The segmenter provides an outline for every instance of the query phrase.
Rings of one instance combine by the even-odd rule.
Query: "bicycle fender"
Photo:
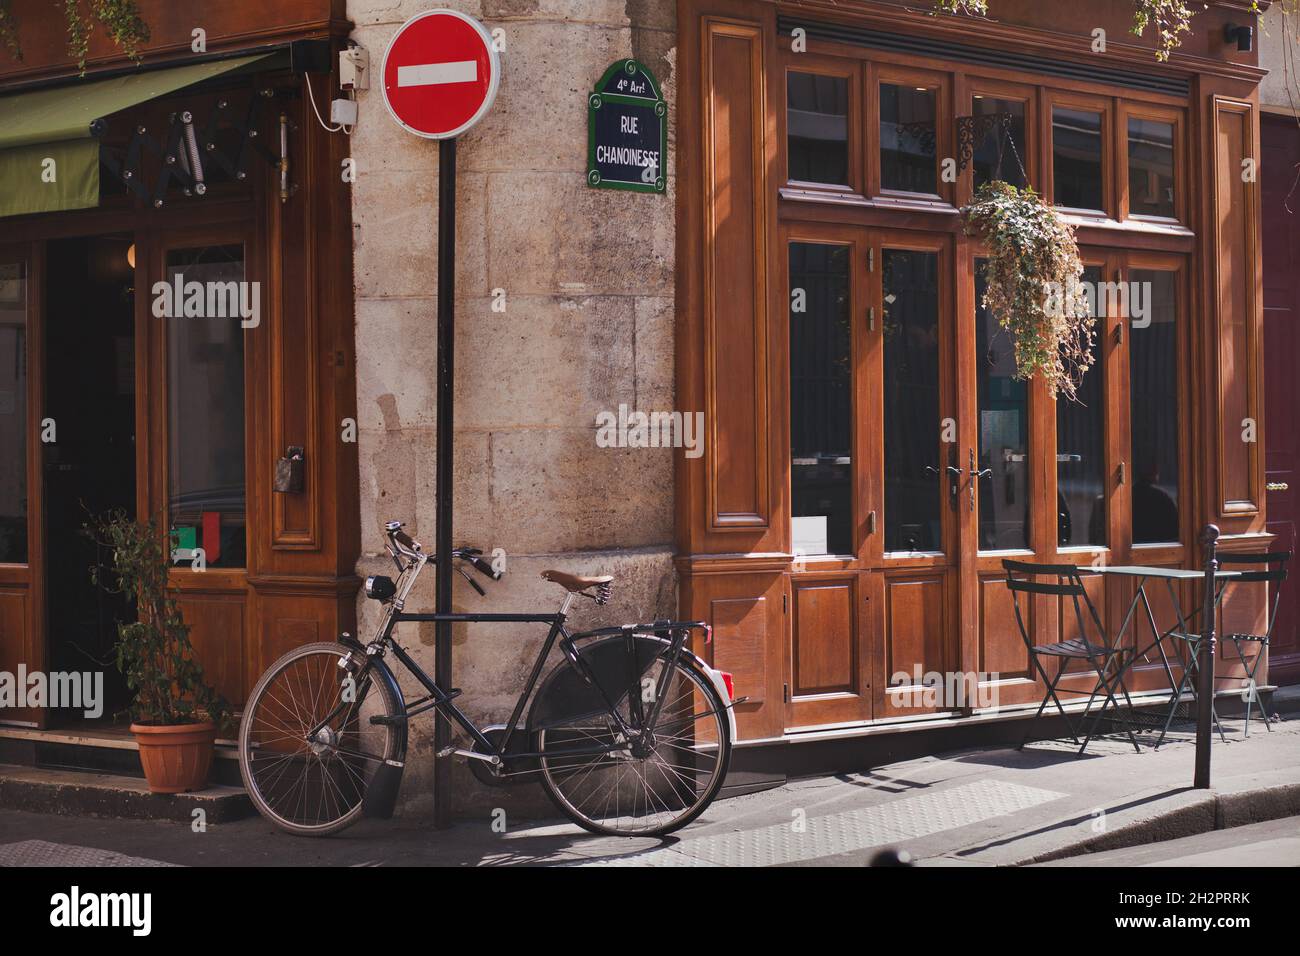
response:
[[[591,686],[571,663],[565,661],[552,670],[538,690],[527,719],[527,729],[532,732],[572,720],[596,715],[606,712],[605,699],[598,688]],[[625,636],[617,635],[599,640],[581,649],[580,653],[599,684],[607,689],[620,688],[619,692],[610,695],[611,702],[618,704],[626,694],[626,681],[629,671]],[[636,674],[642,674],[672,645],[669,640],[649,634],[636,634]],[[710,681],[726,706],[729,733],[732,741],[736,739],[735,718],[721,673],[708,665],[688,649],[683,647],[680,655],[691,660]]]
[[[370,818],[389,819],[393,815],[402,778],[406,759],[408,726],[404,705],[399,703],[402,709],[391,726],[395,736],[396,748],[394,755],[381,764],[367,783],[363,801],[363,816]],[[398,702],[403,702],[404,698],[394,675],[382,659],[375,657],[370,660],[369,675],[375,680],[385,683]]]

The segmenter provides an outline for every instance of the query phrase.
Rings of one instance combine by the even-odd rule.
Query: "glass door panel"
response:
[[[1060,549],[1072,548],[1105,547],[1108,542],[1107,526],[1106,461],[1106,387],[1104,363],[1102,357],[1102,323],[1098,323],[1093,346],[1094,363],[1083,376],[1075,402],[1061,397],[1056,400],[1057,544]],[[1102,280],[1102,269],[1096,265],[1085,268],[1084,279],[1090,289],[1098,289]],[[1104,307],[1099,297],[1094,294],[1094,315]]]
[[[254,291],[245,280],[244,250],[242,244],[223,244],[171,249],[166,256],[165,279],[173,289],[179,283],[186,291],[184,299],[197,307],[168,320],[167,340],[168,434],[168,482],[169,528],[175,548],[190,551],[201,547],[207,567],[242,568],[246,563],[245,422],[244,333],[240,317]],[[202,293],[202,305],[190,292]]]
[[[28,291],[26,262],[20,259],[0,260],[0,564],[25,564],[28,560],[28,461],[27,457],[28,387],[27,351],[28,335]]]
[[[882,255],[883,413],[885,552],[943,552],[942,511],[945,490],[944,469],[948,464],[941,442],[940,256],[937,252],[885,248]]]
[[[1146,303],[1128,323],[1130,416],[1133,475],[1132,502],[1132,544],[1177,544],[1180,540],[1180,414],[1178,380],[1177,272],[1165,270],[1132,269],[1129,274],[1132,301]]]
[[[853,555],[856,550],[853,535],[853,396],[851,302],[851,245],[810,242],[789,243],[790,317],[789,321],[792,539],[794,552],[810,555]]]
[[[1029,440],[1030,424],[1028,382],[1017,379],[1013,338],[982,305],[986,286],[983,275],[985,260],[975,260],[975,292],[976,314],[975,349],[978,415],[977,419],[979,467],[987,476],[978,482],[978,548],[982,551],[1026,550],[1030,548],[1031,517]]]

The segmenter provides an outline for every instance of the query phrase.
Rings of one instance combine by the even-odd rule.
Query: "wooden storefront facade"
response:
[[[706,412],[706,454],[677,464],[676,526],[682,614],[713,623],[713,646],[700,648],[751,699],[738,709],[741,738],[756,741],[948,712],[906,692],[921,674],[977,673],[1002,707],[1037,704],[1043,693],[1016,625],[1001,560],[1200,567],[1199,529],[1217,523],[1225,550],[1266,550],[1260,203],[1253,165],[1260,152],[1257,57],[1224,40],[1226,23],[1253,23],[1244,2],[1211,3],[1168,64],[1157,63],[1152,42],[1131,36],[1132,3],[991,2],[990,19],[927,15],[916,3],[735,0],[679,1],[677,407]],[[1147,290],[1146,319],[1130,322],[1113,308],[1098,318],[1096,360],[1076,406],[1054,401],[1041,382],[1014,380],[1010,343],[979,305],[979,245],[963,234],[959,212],[980,179],[1025,178],[1074,221],[1089,280]],[[1073,636],[1072,612],[1038,595],[1028,617],[1037,644]],[[1233,630],[1263,625],[1264,595],[1243,587],[1228,593],[1221,616]],[[1133,594],[1123,581],[1092,576],[1087,586],[1111,629],[1117,628]],[[1158,659],[1138,667],[1131,689],[1155,691],[1167,685]],[[1241,668],[1222,646],[1219,688],[1240,687]],[[1166,594],[1150,591],[1162,627],[1174,623]],[[1273,653],[1295,656],[1294,635],[1282,636]],[[1093,52],[1098,27],[1107,35],[1106,53]],[[1093,686],[1082,673],[1070,686],[1085,693]]]
[[[339,179],[348,140],[329,134],[312,118],[305,83],[316,83],[316,100],[329,101],[328,76],[305,76],[291,68],[290,43],[314,39],[338,46],[349,30],[342,0],[181,4],[144,0],[139,7],[152,33],[138,69],[101,34],[91,44],[84,79],[68,57],[63,15],[42,3],[15,3],[24,56],[17,62],[0,53],[0,95],[80,86],[139,69],[153,71],[241,55],[266,57],[252,67],[143,102],[108,118],[104,143],[125,153],[135,130],[164,141],[176,113],[190,112],[199,131],[220,111],[216,145],[232,163],[245,150],[242,178],[209,161],[206,193],[188,196],[176,180],[152,202],[103,170],[97,207],[3,219],[0,258],[24,291],[5,318],[18,316],[14,362],[25,373],[15,407],[24,417],[5,453],[17,452],[24,522],[13,529],[0,569],[0,670],[83,669],[111,645],[113,608],[82,607],[94,601],[78,531],[88,513],[117,506],[178,533],[178,543],[206,549],[206,570],[179,562],[171,574],[196,648],[212,683],[237,708],[262,671],[286,649],[354,629],[358,538],[356,445],[340,438],[344,422],[356,418],[350,191]],[[241,280],[255,291],[259,321],[156,318],[154,286],[189,269],[193,279]],[[276,494],[272,487],[276,463],[293,446],[305,459],[302,491]],[[145,149],[139,173],[152,191],[163,169],[163,154]],[[6,722],[49,727],[49,712],[6,712]],[[242,141],[239,127],[250,114],[256,142]],[[193,50],[195,27],[206,30],[206,51]],[[278,160],[288,154],[284,191]]]

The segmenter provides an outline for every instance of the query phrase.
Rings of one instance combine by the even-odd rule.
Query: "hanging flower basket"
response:
[[[1092,365],[1095,322],[1082,278],[1083,268],[1073,230],[1032,188],[1020,189],[999,180],[982,185],[971,204],[962,210],[966,233],[984,242],[988,256],[984,271],[986,290],[981,303],[1014,339],[1017,375],[1019,379],[1040,378],[1053,396],[1074,400],[1084,372]]]

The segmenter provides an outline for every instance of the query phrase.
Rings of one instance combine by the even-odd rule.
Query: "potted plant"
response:
[[[206,682],[189,639],[189,631],[177,601],[168,593],[169,548],[153,522],[139,523],[119,509],[86,526],[86,534],[111,552],[111,566],[91,568],[93,581],[111,592],[127,595],[136,604],[137,620],[117,625],[116,663],[134,694],[130,729],[138,743],[141,762],[151,792],[178,793],[204,788],[211,767],[217,728],[227,717],[226,703]]]

